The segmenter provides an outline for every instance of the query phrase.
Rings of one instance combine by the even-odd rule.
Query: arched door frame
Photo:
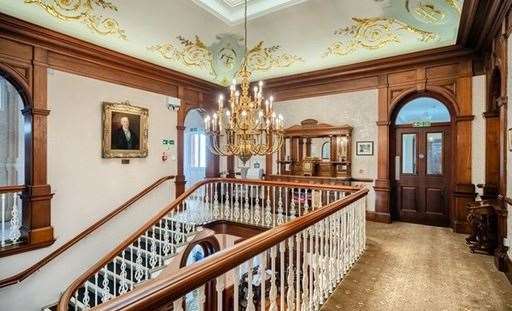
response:
[[[456,163],[456,155],[453,151],[456,147],[456,135],[454,135],[456,128],[457,105],[444,95],[438,91],[431,89],[430,90],[418,91],[416,90],[408,92],[393,102],[390,109],[390,127],[388,141],[390,142],[388,159],[389,163],[389,172],[390,180],[394,181],[396,177],[395,163],[394,158],[396,151],[396,120],[401,109],[413,100],[422,97],[427,97],[435,99],[442,103],[448,110],[450,115],[450,140],[449,142],[451,151],[449,162],[452,163]],[[456,166],[451,164],[448,174],[449,183],[448,186],[448,209],[450,222],[452,223],[454,219],[455,213],[452,200],[453,193],[455,189],[454,177]],[[397,201],[395,195],[397,190],[392,187],[391,192],[392,193],[391,198],[392,198],[390,208],[391,217],[396,216],[397,210]]]
[[[451,220],[451,226],[456,232],[465,233],[470,231],[466,219],[466,204],[474,201],[475,189],[471,181],[471,123],[474,118],[472,114],[471,87],[471,76],[466,75],[466,71],[471,69],[468,63],[461,67],[461,76],[456,78],[434,81],[427,80],[417,84],[386,86],[379,88],[378,115],[378,169],[374,187],[375,191],[375,210],[373,219],[382,222],[391,222],[390,208],[391,202],[390,158],[390,150],[389,145],[391,121],[395,108],[399,106],[403,100],[414,94],[427,94],[439,99],[451,109],[453,120],[455,124],[452,134],[455,152],[452,153],[455,160],[452,177],[451,197],[449,201]]]
[[[48,110],[46,101],[47,77],[46,67],[35,65],[26,68],[26,76],[21,75],[19,71],[15,70],[15,65],[11,66],[8,62],[0,61],[0,75],[8,81],[17,90],[23,102],[24,127],[23,131],[25,151],[24,170],[25,170],[22,213],[22,235],[24,243],[0,251],[0,256],[6,256],[50,245],[54,242],[53,231],[51,224],[51,200],[53,196],[50,185],[47,184],[47,139],[46,134]]]
[[[177,114],[177,167],[177,172],[175,180],[176,188],[176,197],[184,193],[186,181],[184,174],[184,136],[186,127],[185,124],[185,120],[188,113],[193,110],[198,110],[203,116],[208,113],[209,101],[205,100],[202,95],[195,101],[183,100]],[[219,176],[219,157],[208,152],[206,175],[207,178]],[[182,95],[179,94],[179,98],[184,96]]]
[[[180,262],[180,268],[186,267],[188,257],[195,246],[200,245],[205,252],[205,258],[219,251],[220,251],[220,245],[218,241],[214,236],[211,236],[187,245]],[[215,310],[217,305],[216,284],[216,280],[211,280],[205,284],[205,294],[206,298],[204,310]],[[183,307],[185,310],[185,301],[184,299],[183,303]]]

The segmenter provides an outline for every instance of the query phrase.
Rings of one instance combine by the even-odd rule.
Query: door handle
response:
[[[398,181],[399,181],[400,177],[400,156],[395,156],[395,180]]]

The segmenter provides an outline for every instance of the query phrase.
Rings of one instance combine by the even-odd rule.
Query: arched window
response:
[[[437,99],[429,97],[419,97],[410,101],[401,108],[394,123],[398,125],[407,124],[412,124],[420,122],[423,123],[430,123],[451,122],[450,113],[445,105]]]
[[[7,80],[0,75],[0,146],[2,146],[0,149],[0,187],[5,186],[21,185],[25,184],[25,178],[24,165],[25,161],[24,138],[24,133],[23,126],[24,118],[22,114],[23,105],[23,101],[20,95],[14,86]]]
[[[324,142],[321,148],[321,155],[322,159],[330,159],[330,142],[328,141],[326,142]]]

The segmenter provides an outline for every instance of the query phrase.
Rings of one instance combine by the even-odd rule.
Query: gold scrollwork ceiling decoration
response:
[[[400,31],[406,31],[417,36],[418,40],[425,42],[433,42],[439,39],[437,34],[414,27],[394,18],[380,17],[372,18],[351,18],[355,22],[350,26],[336,30],[334,35],[340,35],[341,39],[333,43],[324,54],[324,56],[343,56],[362,48],[373,50],[379,49],[393,43],[400,43]]]
[[[121,39],[126,39],[126,35],[125,31],[121,29],[118,22],[112,17],[104,17],[96,12],[96,8],[99,8],[105,11],[117,12],[117,7],[107,0],[25,0],[25,4],[35,4],[40,6],[49,14],[64,21],[79,21],[83,23],[93,31],[101,35],[118,35]]]
[[[210,70],[210,75],[215,75],[212,66],[212,54],[208,48],[200,39],[196,34],[195,41],[188,40],[182,36],[178,36],[177,38],[182,46],[182,48],[178,48],[172,43],[165,43],[148,47],[148,50],[157,52],[166,59],[182,63],[185,67],[198,67]]]
[[[186,67],[195,67],[204,69],[209,71],[209,74],[219,80],[230,83],[226,76],[234,77],[240,66],[243,61],[244,53],[244,48],[237,43],[238,40],[234,40],[232,35],[217,36],[218,41],[209,46],[202,42],[196,34],[195,41],[187,40],[182,36],[178,36],[177,39],[180,43],[181,47],[172,42],[160,44],[148,47],[149,51],[157,52],[164,58],[171,61],[180,63]],[[266,71],[276,68],[281,68],[288,67],[298,62],[303,62],[303,59],[295,55],[280,51],[280,46],[265,47],[263,41],[261,41],[247,53],[247,66],[250,71]]]
[[[261,41],[252,49],[248,52],[247,57],[247,65],[249,70],[254,71],[267,71],[273,68],[281,68],[288,67],[298,62],[305,62],[302,58],[295,55],[284,52],[279,52],[281,46],[277,45],[269,47],[263,47],[264,42]]]
[[[442,24],[445,18],[445,15],[440,9],[436,8],[433,4],[425,3],[421,3],[415,8],[414,12],[424,20],[425,22],[435,24]]]
[[[462,12],[462,5],[460,0],[445,0],[446,3],[451,7],[455,9],[460,13]]]

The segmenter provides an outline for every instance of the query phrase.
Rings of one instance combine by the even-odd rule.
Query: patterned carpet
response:
[[[493,263],[493,257],[484,255],[471,254],[464,243],[465,235],[455,234],[450,229],[403,223],[384,224],[369,222],[367,226],[368,244],[366,252],[325,304],[322,310],[434,310],[512,310],[512,287],[503,273],[497,271]]]

